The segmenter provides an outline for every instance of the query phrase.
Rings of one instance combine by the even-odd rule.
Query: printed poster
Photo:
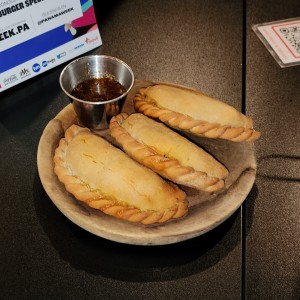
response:
[[[0,0],[0,92],[12,87],[28,79],[38,75],[52,68],[93,49],[102,45],[102,42],[95,14],[92,0],[9,0]]]

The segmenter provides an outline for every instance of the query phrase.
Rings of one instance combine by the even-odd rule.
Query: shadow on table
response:
[[[119,280],[137,282],[166,281],[189,276],[198,273],[211,267],[216,264],[230,253],[240,242],[240,211],[235,212],[232,216],[216,228],[207,233],[200,236],[180,243],[158,246],[138,246],[119,243],[104,239],[89,233],[67,219],[55,206],[44,190],[37,173],[34,184],[34,203],[39,222],[55,248],[63,259],[71,264],[74,268],[98,275]],[[247,213],[251,219],[257,192],[255,185],[248,196],[251,201],[247,203]],[[248,230],[253,222],[247,222]]]

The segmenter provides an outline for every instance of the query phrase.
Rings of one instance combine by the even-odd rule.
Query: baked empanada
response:
[[[188,210],[188,203],[186,199],[186,194],[174,184],[167,182],[154,172],[136,162],[121,150],[114,146],[103,138],[92,133],[89,129],[75,125],[71,125],[65,132],[65,137],[60,140],[59,145],[55,151],[54,160],[54,171],[60,180],[65,186],[66,190],[72,194],[79,200],[84,202],[91,207],[100,210],[106,214],[111,215],[117,218],[133,222],[139,222],[145,224],[162,223],[174,218],[179,218],[185,215]]]
[[[213,192],[219,190],[224,187],[224,180],[229,174],[228,170],[212,156],[203,149],[166,126],[162,123],[155,121],[140,113],[134,113],[130,115],[126,113],[121,113],[111,119],[109,127],[111,135],[127,154],[140,163],[148,167],[165,178],[179,184],[209,192]]]
[[[260,132],[254,130],[252,119],[246,116],[234,108],[226,103],[203,94],[201,92],[186,88],[162,84],[158,84],[144,88],[141,88],[135,96],[133,101],[135,110],[144,114],[150,117],[158,119],[171,127],[197,135],[209,138],[219,138],[234,141],[252,141],[257,140],[260,136]]]

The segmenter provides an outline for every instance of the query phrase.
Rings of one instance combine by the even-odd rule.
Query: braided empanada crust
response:
[[[135,162],[123,152],[97,135],[97,139],[102,139],[102,143],[105,147],[105,151],[112,151],[107,155],[115,157],[120,155],[120,159],[125,163],[124,168],[129,167],[133,167],[133,172],[137,171],[144,178],[134,178],[134,174],[130,173],[132,170],[127,170],[128,177],[133,176],[131,179],[125,178],[123,180],[133,182],[126,185],[127,188],[137,189],[136,195],[142,194],[141,201],[146,201],[146,205],[154,206],[154,203],[158,203],[158,209],[145,209],[132,204],[132,202],[121,201],[113,194],[114,186],[111,186],[107,193],[107,187],[101,186],[101,182],[96,180],[100,173],[105,172],[105,168],[99,171],[100,164],[97,164],[100,158],[102,149],[98,147],[97,141],[95,139],[90,143],[95,143],[97,149],[90,152],[87,147],[83,148],[83,152],[78,154],[74,159],[80,161],[80,170],[73,167],[67,157],[71,154],[68,154],[69,148],[73,141],[79,136],[82,140],[83,144],[89,144],[88,138],[93,134],[89,129],[75,125],[71,125],[65,132],[65,137],[61,139],[57,148],[53,159],[54,163],[54,171],[60,181],[64,184],[67,191],[73,195],[76,199],[81,201],[93,208],[101,211],[106,214],[123,220],[145,224],[163,223],[171,219],[180,218],[184,216],[188,211],[188,204],[185,193],[174,184],[166,182],[153,172]],[[93,178],[94,183],[88,182],[84,176],[87,171],[89,173],[86,178]],[[165,198],[166,205],[159,205],[161,198]],[[149,195],[144,196],[143,189],[148,191]],[[88,165],[94,163],[95,167],[91,169]],[[108,171],[108,177],[114,175]],[[138,197],[136,203],[140,202]],[[105,183],[110,184],[110,180]],[[157,190],[154,189],[157,184]],[[96,155],[92,154],[100,153]]]
[[[197,120],[188,115],[173,111],[167,108],[161,107],[156,103],[155,99],[148,99],[147,94],[148,88],[152,88],[151,87],[142,88],[137,92],[133,99],[134,109],[138,112],[142,113],[152,118],[158,119],[168,125],[178,130],[187,132],[197,136],[200,136],[208,138],[216,138],[228,140],[236,142],[241,142],[245,141],[250,142],[257,140],[261,135],[260,131],[256,131],[252,128],[242,127],[234,127],[230,125],[224,125],[214,122],[211,123],[204,120]],[[252,119],[247,116],[249,123],[252,123]],[[173,102],[171,98],[169,102]]]
[[[181,142],[181,148],[184,148],[184,143],[189,143],[189,149],[199,154],[197,161],[202,159],[203,165],[209,162],[209,166],[216,169],[212,173],[220,175],[217,177],[210,177],[207,173],[200,170],[196,170],[193,166],[182,165],[176,157],[169,157],[167,153],[160,153],[154,149],[154,147],[147,145],[133,137],[126,129],[122,127],[122,123],[130,116],[126,113],[121,113],[111,119],[109,127],[112,137],[114,137],[118,145],[131,157],[143,165],[146,166],[163,177],[177,184],[179,184],[207,192],[214,192],[220,190],[224,187],[224,180],[229,174],[228,170],[220,163],[202,149],[195,145],[192,146],[192,143],[165,126],[164,124],[158,123],[141,114],[135,114],[131,115],[135,119],[128,119],[129,124],[135,123],[144,118],[148,119],[148,122],[143,125],[153,129],[156,125],[161,127],[151,131],[156,133],[156,138],[154,133],[153,141],[159,139],[157,132],[160,131],[165,133],[172,132],[170,139],[176,139],[173,147],[178,147]],[[157,142],[155,147],[159,148],[161,142]],[[185,157],[189,155],[189,153],[185,153]]]

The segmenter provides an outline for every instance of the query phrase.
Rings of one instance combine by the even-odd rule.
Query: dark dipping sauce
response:
[[[76,85],[74,89],[71,91],[71,95],[77,98],[82,100],[94,102],[111,100],[120,96],[126,91],[125,87],[118,82],[114,79],[110,77],[103,77],[101,78],[94,78],[88,79]]]

